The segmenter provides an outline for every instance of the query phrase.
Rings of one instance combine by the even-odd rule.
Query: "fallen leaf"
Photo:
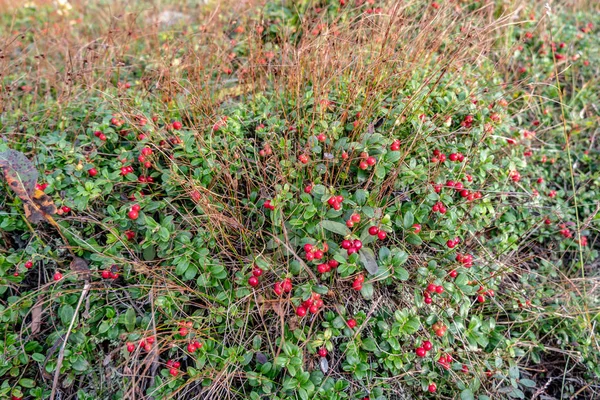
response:
[[[11,190],[23,201],[25,214],[28,220],[34,223],[38,223],[43,220],[46,220],[56,226],[56,224],[50,215],[56,214],[56,207],[51,198],[42,191],[35,188],[38,176],[38,172],[33,163],[22,153],[15,150],[10,149],[0,153],[0,167],[4,171],[4,176]]]
[[[31,333],[32,335],[36,335],[40,330],[41,326],[41,322],[42,310],[43,300],[40,298],[36,304],[33,307],[31,311],[32,320],[31,325]]]
[[[88,264],[85,260],[79,257],[74,257],[70,264],[70,269],[75,272],[83,279],[89,279],[90,271]]]

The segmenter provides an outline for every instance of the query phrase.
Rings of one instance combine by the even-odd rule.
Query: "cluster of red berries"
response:
[[[382,240],[386,239],[387,235],[387,233],[376,226],[373,226],[369,227],[368,231],[371,236],[378,236],[376,237],[380,240]]]
[[[134,172],[134,170],[132,166],[124,166],[120,168],[121,172],[121,175],[125,176],[129,174]]]
[[[224,116],[214,124],[212,129],[214,130],[212,131],[217,131],[226,126],[227,126],[227,122],[228,118],[227,116]]]
[[[436,336],[441,337],[443,337],[445,334],[447,330],[447,327],[443,324],[439,322],[437,322],[432,325],[432,328]]]
[[[417,357],[424,358],[427,354],[433,347],[432,343],[427,340],[423,342],[422,346],[416,348],[415,353]]]
[[[453,248],[461,242],[460,238],[456,237],[453,239],[449,239],[446,243],[447,247],[451,249]]]
[[[441,355],[438,360],[438,362],[445,370],[449,370],[450,369],[450,365],[453,360],[452,356],[449,354],[447,355]]]
[[[460,125],[466,128],[471,128],[474,121],[474,117],[471,115],[466,115]]]
[[[118,272],[118,267],[117,265],[113,265],[108,269],[102,270],[101,273],[101,277],[104,279],[111,279],[115,280],[119,277]]]
[[[263,147],[264,148],[259,151],[259,156],[262,157],[270,156],[272,153],[272,149],[269,143],[265,143]]]
[[[312,293],[311,297],[305,301],[300,306],[296,308],[296,314],[300,317],[304,317],[308,310],[312,314],[316,314],[319,310],[324,304],[319,293]]]
[[[255,287],[259,284],[259,280],[258,278],[263,274],[263,270],[259,267],[255,265],[253,268],[252,272],[252,276],[248,279],[248,284],[253,287]]]
[[[456,261],[460,263],[466,268],[471,268],[473,265],[473,256],[469,254],[464,255],[460,253],[456,253]]]
[[[447,209],[444,204],[440,201],[437,201],[432,207],[432,212],[438,212],[442,214],[445,214],[447,211]]]
[[[309,161],[309,157],[305,154],[301,154],[298,156],[298,160],[303,164],[307,164]]]
[[[360,222],[361,218],[359,214],[354,213],[351,216],[346,222],[346,226],[349,228],[353,228],[354,224]]]
[[[337,211],[341,209],[342,208],[342,204],[344,200],[344,197],[340,195],[336,196],[333,196],[329,198],[327,202],[329,206],[330,206],[335,210]]]
[[[275,282],[274,287],[274,291],[277,296],[281,296],[285,291],[285,293],[289,293],[291,292],[293,288],[292,283],[290,278],[285,278],[283,281],[279,282]]]
[[[110,121],[111,124],[117,127],[121,127],[125,122],[123,120],[116,117],[112,117]]]
[[[94,134],[94,136],[98,137],[101,141],[106,141],[107,139],[106,135],[103,132],[99,131],[95,131]]]
[[[179,373],[179,369],[181,365],[179,361],[169,360],[168,360],[166,364],[166,365],[169,369],[169,374],[174,377],[176,377]]]
[[[358,252],[362,247],[362,243],[363,242],[358,239],[356,239],[352,241],[346,239],[342,241],[341,246],[343,249],[347,250],[347,254],[350,255]]]
[[[323,257],[325,252],[327,252],[328,248],[325,242],[324,245],[324,249],[322,250],[311,244],[308,243],[303,246],[303,248],[305,252],[305,257],[307,261],[319,260]]]
[[[359,168],[362,170],[366,170],[370,167],[376,165],[377,161],[375,157],[371,156],[369,156],[367,152],[362,152],[360,155],[361,160],[359,163]]]
[[[431,158],[431,162],[434,163],[442,163],[446,161],[446,156],[445,154],[440,152],[439,150],[435,149],[433,152],[433,157]]]
[[[141,175],[138,179],[139,182],[142,183],[153,183],[154,181],[153,177],[149,176],[147,176]]]
[[[147,352],[150,352],[155,341],[155,337],[151,336],[144,339],[141,339],[138,346]],[[130,348],[128,343],[128,349],[129,353],[134,351],[134,347]]]
[[[141,208],[138,204],[133,204],[135,205],[132,205],[127,215],[129,216],[127,217],[135,221],[139,216],[139,212]]]
[[[478,290],[477,302],[482,303],[484,303],[486,299],[486,295],[490,297],[493,297],[494,295],[494,291],[491,289],[487,290],[482,286],[480,286],[480,288]]]
[[[519,172],[515,170],[513,170],[509,172],[509,176],[513,182],[519,182],[521,178],[521,176]]]
[[[394,140],[390,147],[390,150],[393,151],[399,151],[400,149],[401,141],[397,139],[395,140]]]
[[[463,154],[459,152],[460,153],[451,153],[448,158],[449,158],[450,161],[455,162],[463,162],[465,157],[464,156]]]
[[[364,278],[365,279],[363,274],[359,274],[355,279],[353,282],[352,286],[354,290],[359,291],[362,289],[362,286],[364,282]]]
[[[152,149],[148,147],[144,147],[141,151],[141,153],[138,157],[138,161],[143,164],[145,168],[149,168],[153,165],[152,164],[151,162],[146,160],[146,157],[152,155],[153,151]]]
[[[198,342],[199,341],[191,341],[187,346],[187,351],[190,353],[194,353],[198,350],[202,348],[203,344]]]
[[[330,259],[327,263],[323,263],[318,265],[317,268],[318,272],[322,274],[326,273],[331,271],[331,269],[335,269],[339,266],[339,262],[333,259]]]
[[[275,206],[271,204],[271,200],[269,199],[264,202],[263,207],[270,210],[274,210],[275,208]]]
[[[436,285],[432,283],[431,283],[425,288],[427,289],[423,292],[424,300],[425,304],[431,304],[432,302],[432,295],[438,293],[436,294],[441,294],[445,291],[442,285]]]

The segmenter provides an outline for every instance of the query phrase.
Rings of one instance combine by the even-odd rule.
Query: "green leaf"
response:
[[[143,257],[145,261],[151,261],[155,259],[156,253],[154,246],[149,246],[143,250]]]
[[[377,345],[374,339],[370,337],[365,339],[362,342],[362,348],[368,351],[373,352],[377,351]]]
[[[395,274],[398,279],[402,281],[405,281],[409,279],[409,274],[407,270],[401,267],[397,267],[396,269],[395,267]]]
[[[463,390],[460,395],[461,399],[462,400],[474,400],[474,395],[472,391],[473,390],[466,388],[468,389]]]
[[[379,268],[373,251],[369,248],[363,248],[359,252],[361,262],[367,271],[371,274],[377,274]]]
[[[364,283],[361,289],[361,293],[363,297],[364,298],[368,300],[372,298],[373,297],[374,289],[373,284],[371,283]]]
[[[407,235],[407,242],[414,245],[418,245],[422,244],[423,241],[422,240],[419,236],[413,233],[411,233]]]
[[[386,171],[384,165],[380,164],[378,164],[375,169],[375,176],[380,179],[383,179],[386,175]]]
[[[391,151],[393,152],[389,152],[385,155],[385,159],[386,161],[391,163],[395,162],[399,160],[401,156],[401,152],[399,151]]]
[[[62,306],[59,311],[59,316],[63,324],[63,325],[68,326],[73,318],[74,316],[74,310],[72,306],[68,304]]]
[[[19,384],[23,387],[27,388],[31,388],[35,387],[35,381],[31,379],[25,378],[19,380]]]
[[[534,387],[536,386],[536,382],[532,380],[528,379],[522,379],[518,381],[518,382],[524,386],[529,387]]]
[[[405,229],[411,228],[414,223],[414,216],[412,212],[411,211],[407,211],[404,215],[403,221],[403,225]]]
[[[362,205],[366,202],[368,194],[365,190],[361,189],[357,189],[354,195],[354,198],[356,202],[358,205]]]
[[[322,220],[320,224],[322,228],[335,233],[339,234],[343,236],[347,236],[350,235],[351,231],[349,229],[346,225],[339,222],[332,221],[326,220]]]
[[[136,314],[133,308],[129,307],[126,312],[125,315],[125,326],[128,332],[132,332],[134,330],[136,321]]]

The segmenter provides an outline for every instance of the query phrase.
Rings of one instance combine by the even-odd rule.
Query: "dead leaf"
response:
[[[70,264],[70,269],[75,272],[76,272],[78,276],[82,279],[89,279],[90,274],[90,270],[87,261],[79,257],[74,257]]]
[[[43,300],[40,298],[36,304],[33,307],[31,311],[32,320],[31,325],[31,335],[35,335],[40,331],[41,325],[42,308]]]
[[[57,209],[51,198],[42,191],[35,188],[38,176],[38,172],[33,163],[21,152],[10,149],[0,153],[0,166],[3,170],[5,178],[9,186],[18,197],[23,201],[25,214],[28,220],[36,224],[43,220],[46,220],[56,226],[56,224],[50,215],[55,214]]]
[[[36,189],[33,196],[28,200],[24,200],[24,206],[25,214],[30,222],[37,223],[45,219],[50,222],[51,216],[56,213],[57,209],[50,196],[46,195],[43,191]]]
[[[25,200],[33,197],[38,175],[38,171],[30,160],[22,153],[15,150],[10,149],[0,153],[0,167],[3,169],[5,178],[11,188],[20,199]]]

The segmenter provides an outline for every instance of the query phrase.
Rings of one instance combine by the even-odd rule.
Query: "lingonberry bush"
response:
[[[546,398],[591,398],[598,396],[600,371],[598,250],[600,163],[598,143],[598,13],[583,5],[555,9],[533,2],[330,1],[232,2],[151,10],[132,6],[107,10],[99,3],[73,2],[71,9],[25,8],[3,14],[0,166],[2,170],[0,287],[0,395],[14,399],[227,398],[253,399]]]

